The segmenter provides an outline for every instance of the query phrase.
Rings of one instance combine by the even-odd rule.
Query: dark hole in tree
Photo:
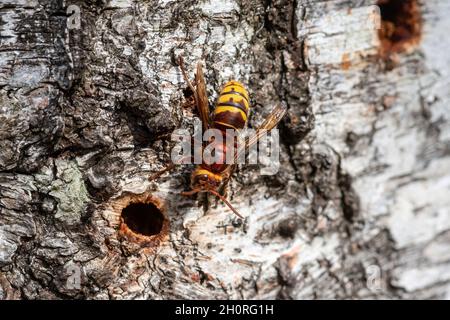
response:
[[[149,236],[156,235],[160,233],[162,229],[164,220],[164,216],[160,210],[152,203],[132,203],[122,210],[122,214],[123,222],[127,225],[130,230],[134,232],[145,236]]]
[[[421,34],[421,17],[419,7],[417,0],[379,0],[378,5],[380,9],[381,18],[382,22],[379,34],[383,47],[385,51],[398,52],[404,51],[408,45],[413,45],[419,42]]]
[[[289,218],[285,220],[284,220],[279,224],[278,229],[279,234],[284,238],[293,238],[296,232],[299,227],[298,222],[293,218]]]
[[[187,88],[183,89],[183,95],[185,98],[189,98],[193,96],[193,93],[191,89],[189,88],[191,87],[185,87]]]

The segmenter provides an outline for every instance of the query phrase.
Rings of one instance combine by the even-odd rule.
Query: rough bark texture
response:
[[[450,298],[450,106],[450,3],[446,0],[420,1],[417,6],[421,19],[415,22],[414,38],[398,49],[385,43],[368,8],[376,1],[343,0],[329,1],[309,0],[93,1],[1,0],[0,13],[0,299],[40,298],[145,299],[188,298],[286,298]],[[187,107],[190,96],[174,58],[182,54],[190,71],[198,60],[203,60],[211,106],[221,85],[232,76],[248,85],[252,104],[250,127],[258,124],[276,102],[286,101],[289,111],[282,125],[281,171],[275,176],[264,178],[254,166],[240,168],[231,183],[229,198],[246,218],[242,223],[225,207],[212,201],[208,211],[197,200],[180,197],[179,192],[188,188],[191,166],[184,167],[150,183],[146,177],[168,164],[171,132],[176,128],[192,126],[194,113]],[[131,202],[154,202],[166,215],[161,233],[149,238],[132,235],[121,223],[121,212]],[[80,6],[81,28],[68,28],[67,6]],[[75,271],[80,270],[80,287],[69,284]]]

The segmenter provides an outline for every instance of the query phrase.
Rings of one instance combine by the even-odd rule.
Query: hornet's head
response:
[[[215,190],[219,187],[222,182],[222,176],[221,176],[203,168],[199,167],[193,172],[191,180],[191,187],[194,189],[203,190],[207,191],[212,189]]]
[[[186,196],[195,195],[193,194],[204,192],[210,193],[216,196],[228,206],[239,218],[243,219],[242,215],[235,209],[227,199],[217,192],[217,190],[223,181],[222,176],[200,167],[193,172],[191,180],[191,185],[192,189],[193,190],[181,193]]]

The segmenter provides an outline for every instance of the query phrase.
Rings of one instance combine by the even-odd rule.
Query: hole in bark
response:
[[[288,218],[288,219],[281,221],[279,225],[278,226],[278,233],[284,238],[292,238],[296,235],[295,234],[299,227],[298,221],[294,218]]]
[[[186,98],[188,98],[193,97],[193,93],[191,89],[189,88],[191,87],[187,87],[181,92],[183,92],[183,96]]]
[[[151,203],[132,203],[130,204],[122,210],[122,215],[123,223],[133,232],[140,235],[149,236],[158,235],[162,231],[164,222],[164,216],[160,209],[154,204],[150,202]]]
[[[137,194],[125,192],[122,196],[111,201],[101,214],[102,218],[105,219],[109,226],[117,230],[117,233],[111,234],[109,238],[110,242],[109,247],[113,248],[118,244],[124,253],[128,253],[135,252],[135,250],[148,249],[152,251],[169,238],[170,220],[169,211],[166,200],[148,192]]]
[[[409,50],[419,43],[421,35],[421,17],[419,5],[417,0],[379,0],[377,4],[380,8],[381,17],[382,23],[379,31],[379,35],[382,47],[382,51],[383,55],[387,55],[390,53],[398,53]]]

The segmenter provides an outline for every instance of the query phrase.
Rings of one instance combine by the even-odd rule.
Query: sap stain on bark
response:
[[[382,23],[379,32],[379,36],[381,43],[381,53],[382,57],[387,58],[393,53],[409,52],[413,50],[421,40],[422,34],[422,21],[420,9],[420,6],[417,0],[379,0],[378,5],[380,8]]]
[[[122,249],[126,252],[135,252],[143,248],[153,250],[162,242],[168,239],[169,227],[169,219],[167,215],[167,210],[164,201],[147,193],[138,195],[132,194],[126,194],[115,200],[111,201],[109,210],[110,214],[107,215],[110,225],[119,231],[116,235],[112,235],[111,239],[117,239],[122,241]],[[113,243],[110,238],[109,242]]]

